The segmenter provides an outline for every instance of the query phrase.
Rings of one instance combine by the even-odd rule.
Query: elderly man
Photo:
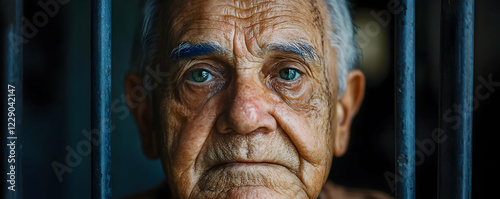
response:
[[[343,155],[347,149],[351,123],[362,101],[364,90],[364,76],[359,70],[353,70],[359,55],[355,41],[353,27],[345,0],[227,0],[189,0],[151,1],[145,2],[139,42],[136,51],[135,71],[127,75],[125,85],[128,96],[133,95],[134,88],[142,86],[149,90],[147,101],[129,98],[129,103],[138,125],[144,153],[150,158],[160,158],[166,178],[166,184],[155,191],[137,195],[138,198],[331,198],[363,197],[368,198],[386,198],[383,194],[367,191],[345,189],[327,182],[333,157]],[[162,79],[147,77],[147,70],[153,70],[162,75]],[[152,88],[154,79],[159,86]]]

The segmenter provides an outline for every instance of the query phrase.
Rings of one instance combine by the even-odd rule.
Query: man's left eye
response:
[[[213,75],[209,72],[207,70],[199,69],[201,70],[196,70],[190,73],[188,77],[188,80],[198,83],[201,83],[206,82],[212,79],[213,79]]]
[[[283,79],[288,81],[293,80],[299,77],[300,75],[300,74],[297,70],[290,68],[284,68],[286,69],[281,69],[278,73],[279,78]]]

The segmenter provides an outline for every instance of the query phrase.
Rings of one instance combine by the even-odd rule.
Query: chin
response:
[[[191,198],[207,198],[228,199],[279,199],[302,198],[307,198],[305,194],[293,194],[281,193],[273,189],[267,187],[261,186],[243,186],[241,187],[236,187],[232,189],[227,192],[222,193],[206,192],[202,192]]]
[[[277,164],[232,163],[215,167],[204,173],[198,182],[195,191],[190,198],[236,198],[240,199],[269,198],[307,198],[305,187],[296,176],[285,167]]]
[[[266,187],[256,186],[248,186],[244,187],[239,187],[232,191],[228,193],[228,197],[225,198],[234,198],[245,199],[260,198],[264,199],[265,198],[283,198],[283,199],[287,198],[291,198],[291,196],[285,196],[271,189]]]
[[[203,191],[190,198],[210,198],[227,199],[231,198],[232,199],[241,199],[270,198],[294,198],[296,197],[283,195],[283,193],[279,193],[274,190],[267,187],[261,186],[245,186],[241,187],[236,187],[232,189],[227,192],[209,192]]]

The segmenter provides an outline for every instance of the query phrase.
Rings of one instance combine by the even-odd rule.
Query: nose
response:
[[[266,95],[266,90],[257,83],[249,79],[240,79],[234,84],[236,84],[230,92],[231,93],[228,97],[228,106],[225,107],[225,111],[219,116],[216,123],[218,132],[223,133],[230,133],[232,132],[242,134],[246,134],[254,132],[271,132],[275,130],[277,125],[275,118],[270,114],[272,106]]]

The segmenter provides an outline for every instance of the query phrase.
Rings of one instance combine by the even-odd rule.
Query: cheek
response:
[[[215,120],[216,116],[215,114],[218,106],[216,95],[224,86],[224,82],[217,79],[214,80],[206,84],[199,85],[191,83],[185,81],[178,85],[171,85],[165,93],[167,93],[162,107],[163,111],[164,124],[164,143],[168,151],[167,155],[176,155],[176,151],[182,151],[184,146],[190,146],[202,142],[205,134],[208,134]]]
[[[224,86],[224,82],[220,81],[218,79],[210,82],[205,85],[198,85],[186,82],[185,82],[178,86],[177,92],[178,100],[179,100],[178,104],[183,104],[181,105],[189,110],[189,111],[194,112],[198,110],[211,98],[217,93],[221,91]]]
[[[279,81],[271,82],[271,85],[276,92],[284,99],[284,101],[289,103],[293,107],[297,109],[302,109],[307,103],[311,98],[313,94],[313,87],[312,83],[308,81],[302,80],[303,81],[292,83],[280,83]],[[301,78],[304,79],[306,78]]]
[[[181,102],[172,96],[166,99],[163,113],[164,123],[163,132],[164,152],[163,156],[165,160],[163,164],[164,170],[169,181],[174,184],[178,184],[183,186],[176,186],[174,192],[180,195],[186,195],[192,190],[199,176],[195,166],[196,158],[198,157],[203,146],[214,125],[218,108],[217,97],[196,100],[187,95],[180,99],[190,100]],[[185,87],[178,90],[186,89]]]
[[[288,85],[273,84],[273,88],[278,94],[280,103],[276,106],[276,116],[280,124],[291,138],[301,155],[308,161],[316,165],[327,165],[331,158],[333,153],[334,129],[332,124],[331,105],[336,99],[329,97],[330,95],[325,85],[325,80],[312,80],[312,78],[303,78],[300,84]]]
[[[311,84],[303,87],[304,90],[298,89],[299,92],[294,92],[290,90],[283,92],[282,95],[287,93],[294,94],[286,96],[299,96],[296,98],[289,97],[276,105],[276,110],[275,114],[278,121],[290,138],[300,155],[301,159],[301,169],[297,174],[307,188],[313,192],[321,190],[321,186],[325,181],[328,176],[329,170],[333,156],[333,139],[334,131],[330,128],[329,115],[328,94],[318,85]]]
[[[270,84],[273,90],[281,97],[281,101],[285,102],[286,105],[292,109],[298,114],[302,115],[304,119],[308,119],[311,124],[315,125],[315,129],[321,128],[319,129],[324,129],[323,125],[329,118],[327,114],[330,110],[329,102],[327,97],[327,93],[323,84],[316,81],[311,80],[311,78],[303,78],[302,80],[295,83],[289,84],[285,84],[277,82],[271,82]]]
[[[170,153],[175,156],[184,155],[181,157],[174,157],[182,160],[190,159],[186,156],[195,156],[208,136],[216,120],[217,103],[212,102],[215,100],[209,100],[195,111],[192,110],[181,104],[173,102],[171,106],[167,106],[168,111],[166,112],[167,116],[167,128],[165,128],[164,133],[166,136],[165,142]],[[190,154],[185,153],[182,151],[190,151]]]
[[[276,108],[276,117],[281,125],[286,131],[292,139],[299,150],[303,152],[300,154],[315,163],[331,155],[331,151],[333,142],[333,130],[331,127],[331,104],[335,100],[329,98],[329,93],[324,85],[323,81],[316,81],[311,78],[303,78],[295,84],[287,84],[271,83],[272,87],[281,99],[275,99],[279,102]]]

